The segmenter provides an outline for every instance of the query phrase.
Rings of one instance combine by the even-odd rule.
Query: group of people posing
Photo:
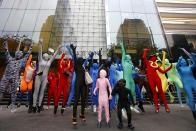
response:
[[[112,57],[103,62],[100,49],[98,53],[99,57],[99,62],[93,59],[95,52],[90,52],[88,58],[84,59],[83,57],[76,55],[76,47],[73,45],[59,45],[56,51],[50,49],[50,53],[42,53],[42,41],[39,41],[38,46],[38,57],[35,62],[31,53],[32,47],[32,40],[23,40],[26,46],[26,51],[20,51],[20,46],[15,53],[15,57],[11,56],[8,49],[8,38],[4,38],[3,46],[5,50],[6,68],[0,83],[0,101],[3,97],[4,92],[10,93],[11,99],[10,107],[12,113],[16,111],[16,105],[17,89],[18,87],[21,94],[28,92],[29,108],[28,112],[38,112],[42,111],[43,99],[46,88],[48,87],[48,106],[49,108],[51,98],[53,95],[54,105],[54,114],[57,113],[60,97],[63,92],[61,113],[63,114],[66,106],[70,106],[73,98],[73,125],[77,125],[77,108],[80,97],[81,97],[81,112],[80,117],[85,123],[85,110],[87,97],[90,89],[91,100],[95,110],[97,106],[98,118],[98,123],[97,125],[100,129],[102,118],[102,110],[104,107],[107,126],[110,127],[110,111],[116,109],[118,115],[119,123],[118,127],[123,128],[122,117],[122,109],[126,109],[128,121],[128,126],[131,130],[134,128],[131,122],[131,112],[130,107],[132,103],[134,107],[136,103],[136,98],[138,98],[138,106],[141,111],[145,112],[143,105],[142,88],[145,88],[148,97],[154,104],[156,113],[159,113],[158,98],[158,93],[165,107],[166,112],[170,112],[169,106],[168,106],[165,94],[166,92],[170,97],[170,102],[174,102],[174,97],[169,89],[169,85],[171,84],[175,85],[180,103],[182,105],[181,95],[182,91],[188,99],[187,102],[193,114],[194,119],[196,120],[196,114],[193,91],[196,91],[196,79],[194,75],[196,67],[196,54],[192,53],[188,53],[185,49],[180,49],[187,54],[190,59],[189,63],[182,57],[179,58],[178,62],[174,63],[170,63],[166,56],[166,52],[152,54],[147,59],[147,52],[151,49],[144,49],[142,57],[139,66],[134,66],[131,59],[131,56],[126,53],[123,43],[120,44],[122,56],[120,60],[115,59],[112,52]],[[50,68],[57,55],[61,53],[61,58],[58,60],[56,70]],[[67,54],[63,53],[65,49],[70,53]],[[142,61],[145,68],[141,69]],[[92,82],[89,83],[87,79],[92,79]]]

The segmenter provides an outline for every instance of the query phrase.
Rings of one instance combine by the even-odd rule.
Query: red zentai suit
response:
[[[71,76],[71,72],[73,72],[73,63],[71,59],[64,60],[65,54],[62,54],[61,58],[58,63],[58,69],[59,81],[58,85],[57,96],[55,100],[55,108],[58,108],[58,102],[62,92],[63,92],[63,96],[62,109],[64,109],[68,99],[69,91],[69,77]]]
[[[155,63],[157,59],[155,55],[151,56],[150,60],[147,60],[147,50],[150,50],[148,49],[144,49],[143,56],[143,60],[144,60],[147,72],[147,74],[149,85],[152,91],[154,100],[155,108],[155,112],[159,112],[158,101],[158,96],[156,90],[156,86],[158,90],[158,91],[163,102],[166,110],[166,112],[170,112],[170,110],[167,104],[167,101],[163,91],[162,88],[161,80],[158,75],[156,71],[157,69],[161,72],[164,73],[168,71],[168,70],[172,68],[171,67],[166,70],[161,70],[163,69],[159,68],[157,64]]]
[[[48,75],[48,100],[47,104],[49,107],[51,98],[53,95],[53,100],[55,101],[57,89],[58,83],[58,76],[56,75],[55,74],[53,71],[50,71]]]

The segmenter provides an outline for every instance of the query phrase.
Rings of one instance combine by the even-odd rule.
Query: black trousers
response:
[[[117,112],[118,118],[120,123],[122,124],[122,109],[125,108],[127,115],[128,121],[128,125],[132,124],[131,123],[132,116],[130,106],[130,104],[122,105],[124,104],[118,104],[117,108]]]
[[[76,118],[77,116],[77,110],[78,102],[80,98],[81,95],[81,115],[85,116],[84,115],[86,102],[87,93],[88,89],[87,91],[87,86],[84,84],[78,84],[76,81],[75,90],[74,94],[75,94],[74,98],[73,113],[73,118]]]

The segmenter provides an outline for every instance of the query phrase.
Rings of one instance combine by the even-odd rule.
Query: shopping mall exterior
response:
[[[0,0],[0,35],[2,36],[6,34],[13,35],[28,35],[28,37],[33,39],[35,45],[38,43],[39,39],[43,39],[44,49],[46,52],[48,47],[56,49],[57,45],[61,43],[69,44],[71,43],[76,45],[78,52],[84,56],[87,56],[89,51],[98,51],[101,47],[103,50],[103,58],[106,58],[108,50],[111,48],[115,48],[115,53],[120,53],[119,47],[115,46],[122,42],[126,45],[127,53],[129,53],[135,58],[140,58],[143,48],[150,47],[161,49],[167,49],[169,56],[177,59],[180,54],[178,48],[180,47],[184,47],[189,51],[193,51],[196,47],[196,0]],[[34,52],[37,52],[37,46],[34,46]]]

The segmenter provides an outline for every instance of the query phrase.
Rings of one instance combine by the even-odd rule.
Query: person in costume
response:
[[[55,74],[55,72],[51,70],[48,75],[48,98],[47,105],[49,110],[49,108],[51,99],[53,96],[53,101],[55,101],[57,90],[58,83],[59,79],[57,74]]]
[[[166,73],[163,73],[158,70],[156,70],[156,71],[158,75],[161,80],[163,92],[166,93],[167,92],[170,98],[170,103],[173,103],[174,101],[174,97],[169,90],[168,80],[165,74]],[[165,67],[165,63],[166,53],[167,52],[163,51],[162,52],[163,55],[162,60],[158,57],[158,60],[156,61],[160,69],[161,68],[162,70],[167,69]],[[170,67],[169,65],[168,69]]]
[[[180,77],[178,72],[176,68],[176,64],[178,63],[172,63],[172,67],[171,70],[170,70],[166,73],[168,78],[168,81],[170,84],[174,84],[176,88],[177,92],[178,99],[181,106],[182,107],[183,107],[181,95],[181,93],[183,90],[183,85]],[[168,59],[165,59],[165,68],[169,68],[167,67],[171,66],[171,64]]]
[[[118,95],[119,97],[117,107],[117,114],[119,122],[118,127],[120,129],[124,128],[123,127],[122,114],[122,109],[125,108],[127,114],[128,120],[128,128],[133,129],[134,129],[134,125],[133,127],[131,120],[132,118],[130,107],[131,103],[133,104],[134,104],[133,98],[130,90],[125,87],[126,83],[126,80],[124,79],[120,79],[122,80],[119,80],[112,91],[112,96]],[[131,100],[131,102],[129,101]]]
[[[192,54],[188,53],[184,48],[183,50],[189,57],[193,63],[193,64],[189,66],[184,58],[180,57],[179,57],[176,67],[180,76],[181,76],[182,81],[184,89],[187,95],[188,99],[188,104],[193,114],[194,119],[196,122],[196,111],[195,104],[194,100],[193,91],[196,91],[196,85],[195,87],[196,81],[195,77],[194,79],[193,71],[196,67],[196,54],[194,53],[190,53]]]
[[[136,101],[135,86],[135,85],[134,81],[132,77],[133,71],[133,64],[131,60],[131,56],[130,55],[126,55],[126,54],[123,43],[120,43],[121,46],[122,58],[123,74],[123,77],[126,81],[126,88],[128,88],[130,90],[134,100],[135,103]]]
[[[99,97],[98,100],[99,107],[98,110],[98,125],[96,125],[100,128],[101,128],[102,114],[102,108],[104,108],[105,112],[107,126],[110,127],[109,120],[110,120],[109,105],[109,100],[113,99],[112,98],[111,93],[112,93],[112,89],[109,81],[107,77],[106,79],[107,74],[105,70],[101,69],[103,70],[100,70],[100,75],[99,73],[100,78],[98,78],[96,84],[96,88],[94,89],[94,93],[92,94],[96,95],[96,91],[98,90]],[[109,96],[108,98],[108,94],[107,87],[109,90]]]
[[[88,89],[87,91],[87,86],[85,82],[85,69],[86,65],[83,63],[87,63],[86,61],[87,61],[93,57],[94,54],[92,52],[86,60],[85,62],[83,62],[83,58],[81,57],[77,58],[76,55],[76,47],[74,47],[71,43],[70,48],[72,49],[74,58],[74,69],[76,76],[75,84],[74,97],[73,114],[72,124],[75,125],[77,125],[77,110],[78,102],[81,95],[81,112],[80,117],[84,122],[86,121],[85,116],[85,104],[87,93]]]
[[[98,63],[93,63],[92,67],[90,69],[90,74],[93,80],[91,91],[91,98],[93,107],[93,111],[96,112],[96,108],[98,105],[98,94],[94,95],[93,96],[93,92],[96,87],[96,81],[98,77],[99,66]]]
[[[63,99],[62,103],[61,114],[63,114],[65,109],[66,104],[68,99],[69,91],[69,78],[71,75],[73,68],[73,63],[71,59],[64,60],[65,54],[63,53],[58,63],[58,72],[59,80],[57,92],[57,95],[55,99],[55,103],[54,114],[56,114],[58,106],[58,102],[60,97],[63,91]]]
[[[48,80],[48,72],[52,63],[54,60],[59,51],[60,47],[61,48],[60,44],[54,54],[51,57],[51,59],[47,53],[44,53],[42,56],[42,48],[43,44],[41,40],[40,40],[38,44],[39,45],[38,60],[38,70],[36,74],[34,87],[33,100],[33,111],[35,114],[36,110],[39,112],[41,111],[41,107],[44,95],[45,90],[47,86]],[[37,102],[37,98],[39,102],[38,103],[38,111],[36,107]]]
[[[20,76],[20,70],[23,64],[27,62],[27,58],[28,59],[32,49],[31,45],[33,41],[29,40],[24,41],[26,45],[30,43],[30,46],[28,51],[23,58],[23,52],[18,50],[15,53],[15,57],[13,58],[10,54],[8,48],[8,38],[5,38],[3,44],[4,50],[5,48],[6,63],[7,63],[5,71],[0,83],[0,101],[3,97],[3,93],[7,91],[8,92],[11,94],[11,104],[10,109],[11,107],[11,112],[15,112],[16,110],[15,101],[16,103],[17,91],[18,86],[19,88]]]
[[[172,66],[167,70],[163,70],[160,68],[159,67],[156,63],[157,58],[156,55],[152,55],[148,61],[147,56],[147,51],[151,49],[144,49],[143,53],[143,57],[142,57],[146,67],[147,75],[150,88],[151,88],[154,100],[155,108],[155,112],[159,113],[158,98],[156,90],[156,86],[158,89],[158,91],[160,95],[162,101],[163,101],[165,108],[166,112],[170,112],[170,110],[167,104],[167,101],[163,91],[162,86],[161,80],[158,75],[156,71],[157,70],[158,70],[163,73],[167,72]]]

